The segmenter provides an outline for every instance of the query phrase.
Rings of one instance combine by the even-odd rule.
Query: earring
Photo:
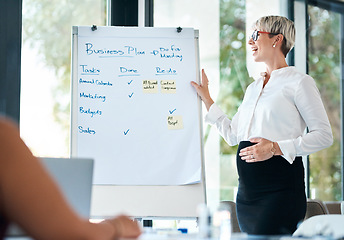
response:
[[[276,46],[276,44],[272,44],[274,45],[271,47],[275,48]]]

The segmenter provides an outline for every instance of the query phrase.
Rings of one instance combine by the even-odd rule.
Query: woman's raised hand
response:
[[[202,79],[201,84],[197,84],[196,82],[192,81],[191,80],[191,85],[194,87],[198,94],[201,98],[205,105],[208,111],[210,107],[214,102],[211,97],[209,91],[208,86],[209,82],[206,74],[205,73],[204,69],[202,69]]]

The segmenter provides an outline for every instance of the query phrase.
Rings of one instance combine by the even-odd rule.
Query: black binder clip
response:
[[[177,31],[179,34],[182,30],[182,28],[181,27],[177,27]]]
[[[93,31],[97,30],[97,26],[95,25],[94,24],[91,28],[92,32]]]

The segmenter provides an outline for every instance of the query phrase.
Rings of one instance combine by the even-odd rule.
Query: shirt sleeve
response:
[[[308,155],[328,147],[332,145],[333,141],[332,131],[318,88],[317,88],[314,80],[309,76],[307,76],[301,80],[295,94],[295,104],[308,129],[307,133],[295,139],[291,139],[277,142],[283,154],[283,157],[292,164],[296,156]]]
[[[237,142],[236,125],[237,127],[236,121],[238,113],[233,117],[233,120],[230,120],[222,110],[214,103],[210,107],[208,112],[205,117],[205,122],[212,125],[215,125],[220,134],[225,140],[229,145],[233,146],[238,144]]]

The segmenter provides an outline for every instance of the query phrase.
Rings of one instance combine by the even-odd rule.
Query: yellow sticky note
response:
[[[182,116],[169,116],[167,117],[167,121],[168,129],[170,130],[183,129],[183,121]]]
[[[161,80],[161,93],[170,93],[175,94],[176,92],[176,81],[174,80]]]
[[[158,81],[156,80],[143,80],[143,92],[146,93],[157,93],[158,91]]]

